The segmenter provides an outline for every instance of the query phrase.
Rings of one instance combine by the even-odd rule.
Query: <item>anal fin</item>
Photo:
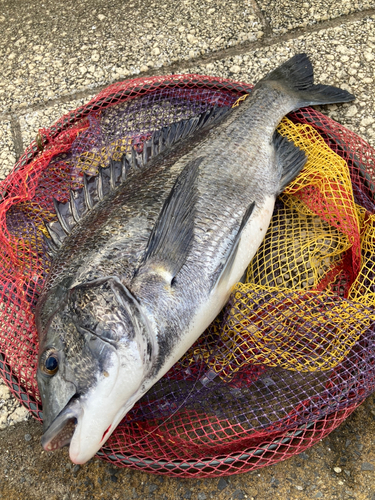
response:
[[[217,273],[217,278],[213,284],[212,289],[220,286],[220,284],[224,282],[228,279],[234,263],[243,231],[247,224],[252,214],[255,207],[255,202],[252,202],[248,207],[243,217],[237,233],[233,242],[233,243],[224,257],[221,263]]]

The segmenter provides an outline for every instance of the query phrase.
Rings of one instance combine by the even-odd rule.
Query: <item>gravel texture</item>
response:
[[[25,1],[19,0],[3,0],[0,4],[0,61],[3,67],[0,82],[0,113],[12,111],[95,86],[108,83],[153,68],[157,68],[182,60],[187,60],[248,41],[258,40],[263,34],[261,20],[255,10],[253,0],[242,0],[218,2],[211,0],[181,0],[178,10],[167,0],[154,1],[143,1],[57,0],[50,2],[35,0],[30,8],[24,8]]]
[[[258,0],[258,4],[260,8],[271,28],[273,33],[279,35],[299,27],[304,28],[315,25],[320,22],[338,18],[346,15],[364,11],[375,8],[375,0],[369,0],[358,1],[348,0],[324,0],[305,1],[301,0],[297,1],[293,0]]]
[[[5,178],[8,173],[14,164],[16,159],[15,152],[11,130],[11,123],[9,120],[0,121],[0,180]]]
[[[26,113],[21,115],[19,119],[23,145],[24,149],[35,139],[39,129],[43,128],[47,128],[54,124],[59,118],[70,111],[75,109],[81,106],[90,100],[95,95],[93,94],[80,99],[76,99],[68,102],[56,103],[47,107]]]
[[[30,418],[30,414],[27,409],[20,405],[14,398],[8,388],[0,378],[0,431],[1,431],[17,423],[21,422]]]

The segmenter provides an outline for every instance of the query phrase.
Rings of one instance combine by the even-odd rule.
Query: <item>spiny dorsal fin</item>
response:
[[[116,188],[119,184],[125,180],[129,166],[124,154],[122,161],[118,162],[111,160],[109,166],[105,168],[99,167],[98,176],[89,176],[84,173],[84,187],[70,192],[69,199],[65,204],[53,198],[54,207],[58,220],[45,225],[50,236],[50,242],[47,237],[48,250],[50,254],[54,255],[61,246],[65,238],[84,215],[94,207],[97,203],[103,199],[108,192]]]
[[[219,122],[230,112],[231,108],[215,106],[199,115],[189,119],[185,119],[153,132],[149,139],[144,142],[140,152],[132,147],[130,153],[125,154],[120,161],[111,160],[106,168],[99,167],[98,175],[94,176],[83,175],[84,187],[70,193],[69,201],[65,203],[54,201],[58,222],[48,224],[59,237],[52,240],[55,247],[59,248],[66,236],[86,213],[94,208],[98,202],[105,198],[107,194],[126,180],[127,174],[130,169],[138,170],[144,168],[154,157],[170,148],[179,141],[183,140],[200,130]],[[62,230],[56,230],[58,224]]]
[[[44,224],[49,236],[48,239],[43,233],[44,239],[45,243],[46,242],[48,250],[48,253],[50,256],[54,256],[58,250],[61,245],[61,241],[55,237],[55,235],[50,226],[51,225],[46,223]]]
[[[185,262],[194,236],[194,222],[197,190],[196,183],[199,172],[199,167],[205,157],[200,157],[187,164],[177,179],[163,206],[159,216],[150,235],[149,240],[142,261],[136,274],[146,272],[151,268],[172,284],[174,279]]]
[[[54,197],[53,201],[58,220],[63,230],[66,234],[70,234],[71,230],[70,225],[68,221],[68,217],[71,215],[70,208],[70,204],[68,203],[62,203],[57,200]]]
[[[66,236],[66,234],[63,230],[59,222],[56,221],[51,223],[45,224],[46,229],[50,237],[45,239],[48,247],[48,253],[53,256],[58,250],[61,247],[62,243]]]
[[[94,207],[92,197],[91,195],[92,189],[89,189],[93,186],[94,179],[93,177],[89,177],[85,172],[83,177],[84,181],[84,198],[87,210],[91,210]]]
[[[232,108],[226,106],[222,107],[215,106],[199,115],[189,119],[181,120],[159,130],[154,132],[150,138],[144,144],[144,149],[150,152],[150,158],[168,149],[179,141],[184,139],[200,130],[219,122],[230,112]]]
[[[72,215],[75,222],[78,223],[81,217],[80,214],[79,210],[77,208],[77,204],[76,204],[74,192],[71,189],[70,194],[69,204],[70,206],[70,211]]]

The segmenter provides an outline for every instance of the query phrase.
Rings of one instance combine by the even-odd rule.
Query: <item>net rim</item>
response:
[[[268,463],[258,463],[267,452],[272,452],[293,442],[293,440],[300,439],[301,443],[298,447],[300,453],[314,445],[338,427],[361,403],[356,403],[344,409],[326,415],[317,421],[301,425],[283,432],[277,437],[267,444],[246,448],[239,452],[230,453],[224,457],[223,455],[200,457],[194,460],[175,460],[171,461],[146,458],[140,455],[108,452],[104,447],[95,455],[116,465],[120,461],[122,465],[132,467],[153,474],[173,475],[175,477],[220,477],[249,472],[267,465],[273,465],[298,453],[290,453]],[[315,439],[306,437],[305,433],[318,427],[320,434]],[[242,463],[246,464],[237,471],[232,468]],[[325,430],[325,424],[331,420],[334,421],[334,425],[328,426]],[[228,467],[227,471],[220,470],[219,467]],[[257,460],[252,467],[252,459]],[[215,470],[204,471],[211,467]]]

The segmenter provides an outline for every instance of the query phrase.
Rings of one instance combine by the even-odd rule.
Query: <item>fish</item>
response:
[[[49,451],[68,445],[72,463],[83,464],[96,454],[137,401],[177,362],[221,311],[229,299],[232,288],[241,278],[263,239],[271,219],[276,198],[299,173],[307,161],[305,153],[277,132],[276,128],[286,114],[305,106],[353,101],[354,96],[347,91],[328,85],[314,84],[313,68],[307,54],[297,54],[262,78],[239,107],[215,106],[198,116],[176,122],[152,132],[141,149],[133,148],[118,161],[111,160],[94,176],[84,176],[83,188],[70,192],[69,200],[54,202],[58,221],[46,225],[49,233],[47,240],[52,260],[51,268],[37,303],[35,314],[39,340],[37,379],[43,407],[43,448]]]

